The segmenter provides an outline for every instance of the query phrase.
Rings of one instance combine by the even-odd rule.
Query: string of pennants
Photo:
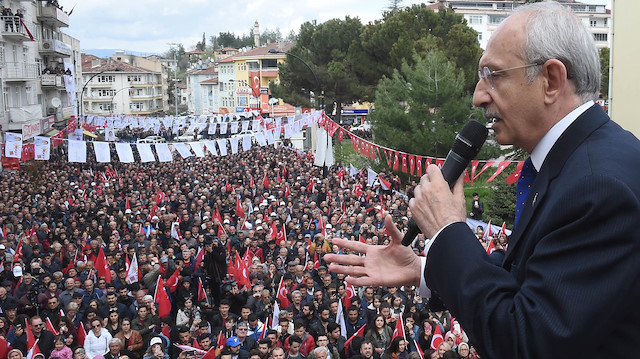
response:
[[[319,122],[319,126],[323,127],[332,138],[338,131],[338,141],[343,142],[345,135],[351,138],[354,151],[358,154],[370,159],[375,160],[386,161],[389,169],[420,177],[426,172],[426,167],[430,164],[435,164],[441,167],[445,159],[432,156],[427,156],[412,154],[388,148],[371,142],[360,137],[341,126],[324,114]],[[484,172],[497,165],[495,172],[487,179],[486,184],[492,181],[514,162],[516,165],[515,171],[504,180],[511,185],[517,182],[523,165],[523,161],[505,161],[483,160],[473,160],[471,163],[471,171],[465,170],[464,181],[471,184]],[[485,164],[478,170],[480,163]]]
[[[260,123],[252,128],[260,131],[235,137],[187,142],[161,143],[153,143],[158,161],[163,162],[173,161],[173,150],[177,151],[184,159],[192,156],[205,157],[205,150],[215,156],[225,156],[230,152],[234,154],[238,153],[241,145],[242,151],[248,151],[253,145],[254,140],[260,146],[273,145],[282,133],[285,139],[290,138],[312,124],[320,121],[321,115],[318,111],[312,114],[304,114],[298,121],[291,117],[286,125],[279,121],[265,120],[261,118],[252,121]],[[22,144],[22,134],[6,132],[6,146],[2,149],[6,159],[24,160],[49,160],[51,148],[56,147],[65,140],[68,144],[67,151],[69,162],[87,163],[87,141],[82,140],[82,129],[75,128],[75,123],[70,123],[61,133],[68,133],[69,139],[59,138],[60,132],[55,138],[51,137],[35,136],[33,144]],[[135,162],[132,145],[136,147],[141,162],[157,161],[150,143],[115,142],[114,146],[119,160],[125,163]],[[111,161],[111,151],[110,142],[102,141],[90,141],[93,145],[96,161],[104,163]]]

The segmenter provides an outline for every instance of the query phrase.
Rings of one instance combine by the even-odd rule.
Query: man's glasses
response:
[[[498,74],[517,69],[526,68],[536,66],[540,66],[545,63],[533,63],[499,70],[491,70],[486,66],[479,70],[478,69],[478,73],[479,81],[483,79],[487,79],[491,85],[491,89],[494,90],[494,76]]]
[[[98,324],[99,325],[93,325],[92,328],[99,328],[102,326]]]
[[[33,324],[32,326],[36,328],[41,327],[43,327],[43,324]]]

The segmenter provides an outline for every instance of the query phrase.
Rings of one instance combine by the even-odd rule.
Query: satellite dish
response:
[[[55,97],[51,99],[51,105],[55,108],[59,108],[61,105],[61,100],[57,97]]]

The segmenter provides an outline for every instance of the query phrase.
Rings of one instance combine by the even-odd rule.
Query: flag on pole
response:
[[[98,273],[99,278],[100,277],[104,277],[107,283],[111,283],[111,271],[106,260],[106,259],[103,248],[101,247],[100,247],[97,258],[95,261],[95,267]]]
[[[350,344],[355,337],[364,337],[365,329],[368,326],[366,325],[362,325],[350,338],[346,340],[344,344],[345,350],[345,352],[348,352],[348,349]]]
[[[161,276],[158,276],[154,298],[154,302],[159,304],[159,308],[158,313],[158,318],[164,318],[169,316],[171,309],[171,304],[170,300],[163,283]]]
[[[137,255],[134,254],[133,258],[131,262],[127,271],[127,274],[126,278],[129,284],[133,283],[138,282],[140,278],[139,275],[139,268],[137,259]],[[127,259],[128,262],[128,256],[125,255]]]
[[[441,325],[438,323],[436,323],[434,333],[431,342],[430,348],[436,351],[438,347],[444,340],[441,329]]]

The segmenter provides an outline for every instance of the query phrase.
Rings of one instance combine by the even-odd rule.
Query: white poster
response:
[[[228,125],[227,123],[221,123],[220,126],[220,134],[225,134],[227,133]]]
[[[220,156],[226,156],[227,154],[227,140],[223,138],[224,139],[219,139],[217,140]]]
[[[211,152],[212,155],[216,156],[218,155],[218,151],[216,149],[216,143],[212,141],[205,141],[204,144],[207,149],[207,151]]]
[[[238,144],[239,140],[238,137],[233,137],[229,139],[229,141],[231,146],[231,150],[232,154],[237,154],[238,152]]]
[[[109,128],[105,128],[105,140],[108,141],[116,141],[115,130],[113,127],[107,127]]]
[[[116,143],[116,151],[118,155],[120,161],[124,163],[130,163],[134,162],[134,158],[132,149],[130,144],[128,143]]]
[[[208,130],[208,134],[211,135],[215,134],[216,130],[216,123],[210,123],[209,126]]]
[[[136,143],[136,146],[140,156],[141,162],[145,163],[146,162],[152,162],[156,161],[151,148],[151,144],[147,143]]]
[[[242,132],[246,132],[247,131],[249,127],[249,123],[251,122],[247,121],[242,121]]]
[[[267,145],[267,143],[264,132],[257,132],[255,135],[258,143],[261,147]]]
[[[84,141],[68,140],[68,162],[75,162],[86,163],[86,142]]]
[[[176,149],[182,157],[186,159],[187,158],[192,156],[192,155],[189,149],[186,145],[185,143],[175,143],[174,145]]]
[[[196,156],[201,158],[205,156],[204,152],[203,143],[199,142],[190,142],[189,144],[191,147],[193,151]]]
[[[245,152],[250,150],[251,148],[252,137],[251,135],[247,135],[242,137],[243,142],[242,143],[242,147]]]
[[[5,157],[12,158],[21,158],[22,148],[22,134],[15,133],[9,132],[5,132]]]
[[[34,139],[34,156],[35,160],[43,160],[48,161],[50,158],[51,141],[49,137],[35,136]]]
[[[158,154],[158,160],[161,162],[171,162],[173,161],[173,157],[167,143],[159,143],[155,144],[156,153]]]
[[[230,128],[231,133],[233,134],[238,133],[238,122],[232,122]]]
[[[93,144],[95,155],[96,157],[96,161],[100,163],[108,163],[112,160],[111,159],[110,147],[108,142],[100,142],[94,141]]]

